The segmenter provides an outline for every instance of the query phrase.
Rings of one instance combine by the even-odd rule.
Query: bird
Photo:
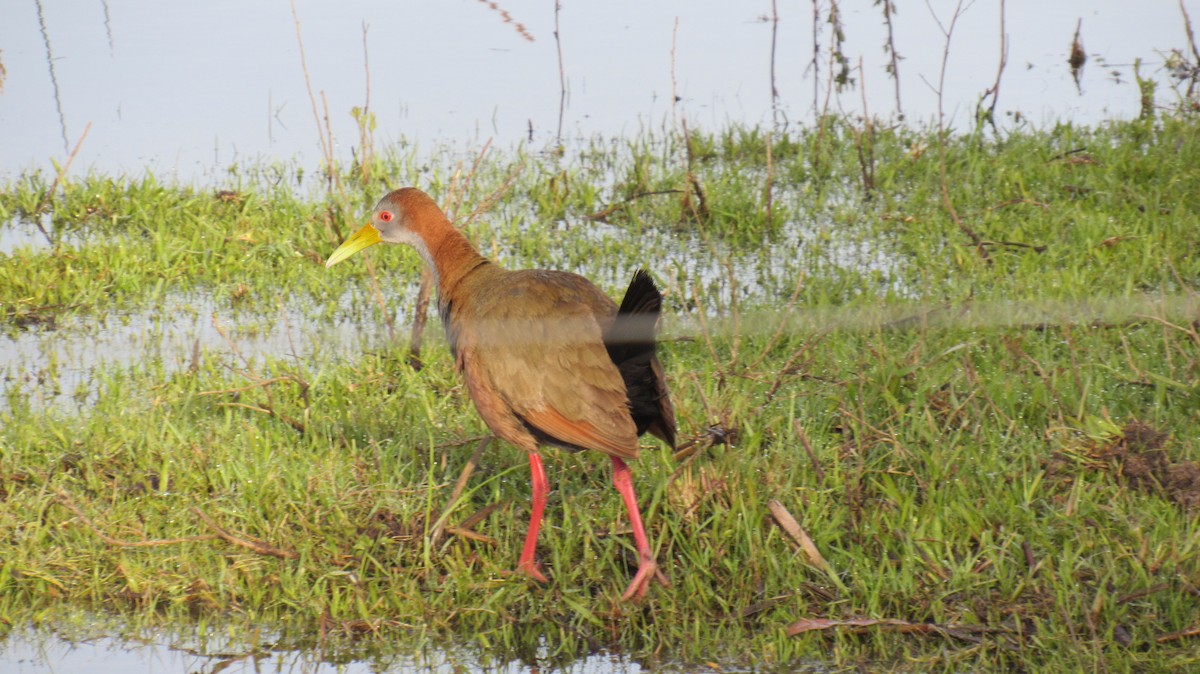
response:
[[[379,242],[406,244],[415,249],[431,271],[438,294],[438,309],[455,365],[482,420],[494,435],[527,453],[531,474],[533,508],[516,571],[541,582],[548,582],[535,556],[538,533],[550,489],[539,449],[546,445],[571,451],[596,450],[610,457],[613,483],[627,510],[639,559],[636,573],[622,596],[622,601],[644,598],[652,581],[669,586],[652,552],[639,511],[629,464],[639,453],[639,437],[647,432],[674,449],[676,432],[675,415],[662,365],[657,356],[657,337],[663,297],[648,272],[637,269],[619,306],[587,278],[570,272],[541,269],[509,270],[482,256],[431,197],[416,187],[408,187],[390,192],[375,205],[369,222],[348,238],[327,258],[326,269]]]

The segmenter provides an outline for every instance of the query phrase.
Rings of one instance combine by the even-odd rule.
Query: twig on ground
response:
[[[1049,246],[1030,244],[1021,242],[1001,241],[980,241],[977,245],[981,247],[992,246],[997,246],[1023,248],[1027,248],[1039,253],[1045,252]]]
[[[498,544],[494,538],[479,533],[464,527],[446,527],[444,532],[459,538],[463,538],[485,544],[491,546]]]
[[[803,427],[798,420],[793,420],[793,427],[801,444],[809,458],[818,481],[823,483],[825,480],[825,473],[806,433]]]
[[[215,540],[219,537],[212,535],[207,535],[168,539],[156,539],[150,540],[128,541],[115,538],[106,534],[74,504],[66,492],[59,487],[56,502],[69,510],[96,536],[104,542],[115,547],[157,547]]]
[[[683,192],[683,190],[677,189],[668,189],[655,191],[641,192],[612,203],[605,208],[590,215],[584,216],[587,219],[597,221],[606,222],[608,217],[614,213],[623,206],[636,200],[649,196],[653,196],[667,194],[678,194]]]
[[[829,572],[829,566],[806,531],[795,519],[780,501],[772,499],[767,505],[775,522],[798,546],[804,553],[810,565],[824,572]]]
[[[507,501],[495,501],[464,519],[458,526],[457,529],[473,529],[475,525],[487,518],[494,511],[503,506],[507,505]],[[447,528],[448,533],[451,528]]]
[[[198,395],[210,395],[234,393],[261,387],[267,399],[266,404],[256,405],[237,402],[218,403],[219,406],[244,408],[276,417],[302,434],[306,433],[306,426],[304,422],[293,419],[276,410],[271,386],[282,381],[291,381],[299,387],[301,397],[307,401],[310,384],[294,372],[267,380],[261,379],[251,371],[251,362],[240,349],[221,324],[214,314],[213,319],[214,327],[229,347],[242,362],[244,369],[229,368],[239,375],[252,382],[250,386],[220,391],[204,391]]]
[[[206,514],[198,508],[192,507],[190,511],[216,533],[218,537],[232,544],[249,549],[257,553],[284,559],[299,559],[299,554],[293,551],[275,547],[260,541],[252,540],[246,537],[236,535],[222,528]]]
[[[986,634],[1011,635],[1012,629],[974,625],[918,623],[895,619],[877,619],[859,618],[840,620],[817,618],[805,618],[794,623],[787,629],[788,637],[810,632],[842,627],[850,628],[854,631],[863,631],[867,628],[878,628],[891,629],[904,633],[935,634],[975,643],[983,643],[978,634]],[[995,644],[1011,651],[1017,647],[1004,641],[999,641]]]
[[[1156,643],[1166,643],[1192,637],[1200,637],[1200,623],[1189,628],[1161,635],[1155,638]]]
[[[446,523],[456,507],[459,499],[465,489],[470,477],[477,465],[485,449],[491,444],[493,437],[487,436],[478,442],[473,453],[464,467],[442,511],[431,530],[430,535],[430,544],[432,548],[437,546],[446,528]]]

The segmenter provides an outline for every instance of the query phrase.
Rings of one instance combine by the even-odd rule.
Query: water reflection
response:
[[[406,652],[343,656],[322,654],[319,649],[303,650],[229,642],[209,637],[198,639],[163,631],[122,638],[110,636],[68,636],[58,631],[25,629],[17,631],[0,641],[0,670],[8,674],[101,674],[178,673],[199,674],[382,674],[493,672],[499,674],[526,672],[568,672],[572,674],[639,674],[643,667],[609,654],[594,654],[563,667],[538,667],[520,663],[495,663],[468,654],[430,647],[410,647]]]
[[[57,113],[57,118],[59,122],[63,144],[63,151],[67,152],[69,148],[69,142],[67,138],[66,119],[62,104],[61,92],[55,68],[55,59],[49,35],[46,26],[44,7],[41,1],[37,0],[36,4],[38,28],[45,48],[46,62],[48,67],[49,79],[53,89],[53,97]]]

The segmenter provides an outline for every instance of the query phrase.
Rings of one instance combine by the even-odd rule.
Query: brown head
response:
[[[378,242],[410,244],[417,251],[433,273],[440,297],[448,297],[457,283],[471,271],[486,263],[463,234],[452,225],[433,199],[419,189],[408,187],[393,191],[380,200],[373,209],[371,220],[336,249],[326,262],[327,268]]]
[[[326,268],[331,267],[358,252],[379,242],[400,243],[413,246],[427,262],[431,262],[430,247],[434,242],[430,238],[440,238],[438,233],[451,228],[445,216],[437,205],[427,194],[416,188],[406,187],[392,192],[381,199],[374,207],[370,222],[340,245],[326,262]]]

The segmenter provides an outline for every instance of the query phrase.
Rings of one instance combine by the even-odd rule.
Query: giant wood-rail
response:
[[[666,584],[666,578],[659,572],[641,520],[627,461],[638,457],[638,437],[647,431],[672,447],[676,444],[674,411],[655,348],[662,297],[648,273],[637,270],[619,307],[590,281],[577,274],[548,270],[507,270],[481,256],[428,195],[413,187],[391,192],[376,204],[370,221],[335,250],[326,263],[327,268],[378,242],[401,243],[414,247],[433,272],[438,293],[438,307],[452,354],[477,410],[492,433],[527,452],[532,476],[532,514],[517,570],[541,582],[547,581],[534,557],[537,538],[549,488],[538,447],[547,444],[572,451],[597,450],[610,456],[614,483],[627,509],[639,558],[639,569],[621,599],[643,597],[652,578]]]

